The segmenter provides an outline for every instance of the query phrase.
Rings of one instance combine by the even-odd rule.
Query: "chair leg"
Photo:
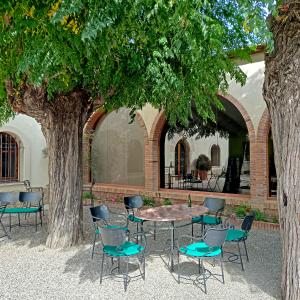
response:
[[[103,251],[101,263],[100,274],[100,285],[102,283],[103,269],[105,255]]]
[[[198,262],[198,273],[201,274],[201,261],[199,257]]]
[[[247,241],[243,240],[245,250],[247,262],[249,262],[248,251],[247,252],[246,242]]]
[[[38,227],[37,220],[37,213],[35,213],[35,221],[36,233],[37,231],[37,225]]]
[[[240,259],[240,262],[242,267],[242,271],[244,271],[243,261],[242,258],[241,251],[240,247],[239,242],[237,242]]]
[[[143,252],[142,257],[143,271],[143,276],[142,277],[144,281],[145,279],[145,255]]]
[[[9,240],[10,238],[10,237],[4,225],[0,219],[0,224],[3,230],[5,235],[4,236],[4,237],[7,236]]]
[[[192,231],[191,234],[193,238],[194,236],[194,225],[193,227],[194,224],[192,222]]]
[[[9,214],[9,232],[11,232],[11,226],[12,228],[11,221],[11,214]]]
[[[203,278],[204,286],[204,290],[205,294],[207,294],[206,279],[205,274],[205,270],[203,264],[203,260],[199,260],[201,261],[201,265]]]
[[[94,256],[94,251],[95,247],[96,239],[97,234],[95,232],[94,237],[93,245],[92,252],[92,260]]]
[[[222,255],[219,256],[220,260],[220,263],[222,276],[222,280],[223,284],[225,283],[224,276],[223,264]]]
[[[18,224],[20,227],[20,214],[18,212]],[[26,215],[25,218],[26,220]]]
[[[120,258],[118,258],[117,261],[118,267],[117,265],[118,269],[118,272],[120,272]]]
[[[178,267],[177,273],[178,271],[178,284],[180,284],[180,254],[178,250],[178,263],[177,267],[178,265],[177,269]]]
[[[156,239],[156,232],[157,224],[158,223],[154,222],[154,230],[153,237],[155,241]]]
[[[124,288],[125,292],[127,291],[128,279],[128,269],[129,261],[129,257],[127,257],[126,261],[126,265],[125,272],[123,276],[124,276]]]
[[[39,213],[40,215],[40,222],[41,228],[43,224],[42,219],[42,212],[41,209]]]

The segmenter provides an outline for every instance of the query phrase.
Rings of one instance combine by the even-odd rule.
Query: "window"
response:
[[[219,146],[214,144],[211,148],[211,162],[212,166],[220,166],[220,148]]]
[[[185,176],[186,174],[187,165],[186,156],[186,151],[184,143],[181,141],[179,141],[176,146],[175,151],[175,173],[176,175]]]
[[[0,181],[3,182],[9,182],[18,181],[18,145],[14,137],[13,138],[10,134],[4,133],[0,133],[0,152],[1,161],[0,159],[1,168]]]

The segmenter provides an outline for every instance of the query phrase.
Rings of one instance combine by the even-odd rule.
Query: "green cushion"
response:
[[[142,223],[144,220],[134,216],[135,215],[130,214],[129,216],[128,214],[128,219],[133,222],[138,223]]]
[[[245,231],[241,230],[229,229],[227,234],[226,241],[237,241],[247,236],[247,233]]]
[[[144,250],[144,247],[133,242],[125,242],[121,247],[113,246],[107,246],[107,245],[103,247],[103,251],[107,254],[111,256],[118,257],[125,256],[129,256],[136,255],[140,253]]]
[[[193,223],[202,223],[208,225],[217,225],[221,223],[221,219],[214,216],[208,215],[203,216],[193,217],[192,220]]]
[[[211,248],[204,242],[199,242],[197,243],[191,244],[185,247],[182,247],[178,250],[182,253],[189,256],[196,257],[213,257],[221,254],[222,251],[220,247],[211,247]]]
[[[108,225],[104,227],[107,227],[105,228],[117,229],[121,229],[127,231],[128,231],[128,228],[126,227],[124,227],[116,225]],[[101,231],[98,227],[95,231],[96,234],[100,234],[101,232]]]
[[[4,210],[4,214],[22,213],[36,213],[40,211],[41,211],[41,207],[27,207],[29,208],[23,207],[19,207],[15,208],[7,208]],[[1,209],[0,212],[3,212],[3,209]]]
[[[203,216],[196,216],[198,217],[193,217],[192,220],[193,223],[198,223],[202,222],[203,218]]]

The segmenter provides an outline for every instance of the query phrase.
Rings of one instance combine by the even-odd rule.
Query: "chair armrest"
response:
[[[144,232],[142,232],[130,233],[128,230],[128,236],[129,240],[132,238],[137,239],[137,244],[139,244],[139,245],[144,247],[144,250],[143,251],[145,252],[147,248],[147,240],[146,236]],[[139,242],[138,236],[139,237],[142,237]]]
[[[194,237],[190,235],[182,235],[180,236],[179,236],[176,242],[177,242],[177,249],[180,249],[181,246],[186,246],[187,244],[188,243],[183,243],[183,240],[190,239],[192,241],[202,241],[203,239],[203,237]]]

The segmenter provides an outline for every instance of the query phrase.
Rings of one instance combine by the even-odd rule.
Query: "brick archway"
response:
[[[103,120],[106,114],[104,110],[105,109],[99,109],[93,113],[90,117],[86,123],[84,127],[83,153],[90,153],[91,149],[91,143],[92,141],[89,135],[94,131],[101,120]],[[145,186],[146,184],[146,152],[149,144],[148,135],[147,129],[144,121],[140,113],[138,111],[135,118],[138,123],[142,127],[144,136],[144,164],[145,182]],[[90,183],[90,169],[88,165],[88,161],[86,159],[83,163],[83,178],[84,184],[86,184]]]
[[[149,144],[148,162],[147,162],[149,171],[147,175],[149,181],[146,186],[149,186],[150,189],[155,191],[159,190],[160,184],[160,141],[162,132],[166,122],[166,118],[163,109],[157,115],[154,121],[150,132],[149,139]],[[255,144],[256,138],[254,126],[252,121],[248,113],[242,104],[235,98],[229,94],[223,94],[220,92],[218,92],[218,96],[222,99],[226,100],[236,107],[241,114],[245,122],[247,127],[250,146],[250,185],[251,189],[250,191],[251,195],[255,194],[256,187],[255,176],[255,160],[253,159],[255,156]]]
[[[257,181],[257,193],[256,197],[262,201],[264,201],[269,198],[269,164],[268,143],[269,139],[268,139],[271,126],[271,121],[268,109],[266,108],[260,120],[257,131],[256,146],[256,150],[257,160],[258,160],[256,177]]]

